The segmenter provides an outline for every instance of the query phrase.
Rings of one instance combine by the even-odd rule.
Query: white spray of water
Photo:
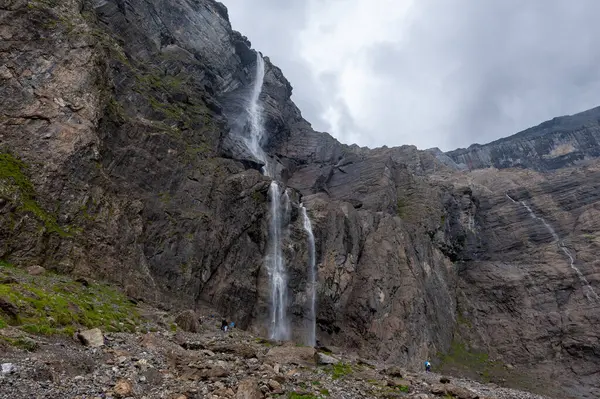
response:
[[[507,194],[506,197],[510,199],[514,203],[520,203],[528,212],[531,218],[541,221],[542,223],[552,236],[557,244],[560,250],[569,258],[570,266],[576,273],[583,285],[585,294],[589,301],[593,301],[593,297],[596,301],[600,300],[600,296],[595,291],[581,271],[575,266],[575,259],[569,250],[561,240],[553,228],[542,217],[538,217],[527,204],[523,201],[518,202]]]
[[[308,332],[306,340],[306,345],[315,347],[316,343],[316,272],[315,249],[315,240],[310,219],[304,206],[300,204],[301,213],[303,221],[303,226],[308,236],[308,253],[309,257],[308,268],[309,266],[308,275],[308,282],[310,307],[309,312],[309,321]]]
[[[285,225],[289,224],[291,216],[291,203],[289,195],[289,189],[286,188],[286,189],[283,195],[283,224]]]
[[[290,339],[289,326],[286,309],[287,299],[287,280],[282,249],[282,210],[281,204],[282,198],[279,186],[277,182],[272,180],[269,190],[269,196],[271,204],[271,217],[269,229],[269,254],[266,260],[268,273],[270,278],[271,304],[271,318],[270,335],[271,339],[286,340]],[[289,207],[289,197],[283,195],[284,207]]]
[[[250,131],[250,136],[245,139],[247,147],[255,157],[264,162],[266,162],[266,156],[260,145],[262,139],[264,134],[264,128],[262,111],[262,107],[259,100],[263,85],[265,72],[264,67],[264,61],[260,54],[257,51],[256,60],[256,67],[255,78],[247,110],[248,114]],[[266,166],[265,171],[268,169]]]

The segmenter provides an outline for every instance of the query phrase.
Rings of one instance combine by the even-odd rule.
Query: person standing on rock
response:
[[[227,320],[223,319],[222,318],[221,326],[221,330],[225,332],[227,331],[227,329],[228,325]]]
[[[431,363],[429,361],[425,361],[425,371],[427,372],[431,372]]]

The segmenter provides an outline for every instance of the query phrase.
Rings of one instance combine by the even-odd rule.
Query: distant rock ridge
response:
[[[579,165],[586,161],[597,158],[600,154],[600,106],[574,115],[557,117],[533,127],[505,138],[500,139],[484,145],[474,144],[465,149],[457,149],[443,154],[451,159],[455,163],[457,168],[470,170],[491,167],[502,169],[515,167],[532,169],[540,171],[553,170],[569,166]],[[438,157],[442,162],[446,163],[447,159],[434,149]]]

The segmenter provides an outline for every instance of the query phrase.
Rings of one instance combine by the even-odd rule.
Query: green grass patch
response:
[[[6,337],[0,336],[0,341],[3,341],[14,347],[27,351],[32,352],[39,348],[39,344],[33,340],[23,337],[11,338],[13,337]]]
[[[472,328],[472,324],[469,319],[465,318],[459,311],[457,314],[457,322],[460,326],[461,325],[468,327],[470,329]]]
[[[292,391],[289,395],[289,399],[320,399],[319,397],[311,394],[301,394],[293,392]]]
[[[0,312],[0,319],[5,324],[12,325],[30,333],[47,335],[56,334],[72,335],[77,328],[91,328],[98,327],[105,331],[134,331],[136,326],[139,322],[139,317],[133,304],[129,302],[126,296],[107,285],[93,283],[86,286],[73,280],[69,277],[52,274],[48,274],[41,276],[30,276],[25,271],[11,267],[7,267],[4,262],[0,267],[0,277],[12,277],[18,280],[19,284],[0,284],[0,298],[12,304],[19,310],[16,318],[11,318],[7,315]]]
[[[256,337],[255,342],[257,342],[257,343],[270,348],[271,347],[275,346],[275,345],[272,341],[265,339],[261,338],[257,338]]]
[[[27,172],[28,168],[26,164],[9,153],[0,153],[0,195],[5,195],[18,194],[20,204],[18,210],[31,213],[39,220],[43,223],[47,231],[57,233],[62,236],[72,235],[59,226],[55,217],[47,212],[40,206],[36,200],[36,193],[33,184],[27,176]]]
[[[495,363],[490,361],[488,355],[483,352],[479,352],[468,349],[464,343],[454,341],[448,353],[440,355],[441,362],[439,370],[453,372],[466,373],[475,379],[478,373],[481,380],[485,382],[490,382],[490,375],[497,366]]]
[[[403,198],[402,197],[397,199],[396,208],[397,215],[402,218],[406,217],[407,213],[408,204],[408,200],[405,198]]]
[[[332,367],[328,370],[334,380],[342,378],[352,373],[353,369],[351,365],[344,363],[339,363],[331,366]]]

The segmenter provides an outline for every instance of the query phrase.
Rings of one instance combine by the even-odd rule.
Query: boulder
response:
[[[448,384],[445,384],[448,386],[447,393],[448,393],[459,399],[478,399],[479,395],[467,389],[460,387]]]
[[[18,313],[18,308],[12,303],[7,300],[7,299],[0,297],[0,312],[3,313],[11,318],[13,318],[17,317]]]
[[[89,330],[85,330],[77,333],[76,335],[79,340],[83,345],[91,347],[99,347],[104,345],[104,337],[101,330],[98,328],[94,328]]]
[[[131,383],[127,380],[123,379],[119,379],[112,390],[117,398],[125,398],[133,396],[133,387]]]
[[[221,344],[213,346],[210,346],[210,350],[215,353],[228,353],[236,355],[245,358],[252,358],[256,357],[257,352],[255,348],[250,345],[242,343],[236,344]]]
[[[476,399],[480,396],[469,390],[452,384],[447,383],[445,384],[436,384],[431,387],[431,393],[438,395],[449,395],[458,399]]]
[[[235,395],[235,399],[262,399],[264,396],[260,390],[258,385],[256,381],[252,379],[247,379],[242,381],[238,384],[237,391]]]
[[[337,364],[341,361],[333,357],[320,352],[319,351],[316,355],[316,360],[318,364],[326,365],[329,364]]]
[[[46,269],[38,265],[34,265],[27,268],[27,271],[29,275],[36,276],[41,275],[45,273]]]
[[[235,393],[231,388],[221,387],[213,391],[213,396],[214,395],[219,398],[233,398],[235,394]]]
[[[272,393],[276,394],[280,394],[283,393],[283,389],[281,384],[277,381],[273,379],[271,379],[267,383]]]
[[[10,374],[16,372],[16,367],[14,364],[10,363],[4,363],[2,364],[1,365],[1,370],[2,374]]]
[[[272,363],[301,365],[310,366],[316,365],[315,356],[316,352],[314,348],[310,347],[278,346],[270,349],[266,355],[266,359]]]
[[[442,395],[446,393],[446,386],[442,384],[433,384],[430,389],[431,393],[435,394],[436,395]]]
[[[393,366],[388,368],[383,372],[391,377],[404,378],[402,377],[406,374],[405,370],[404,370],[397,366]]]
[[[75,279],[75,281],[81,284],[86,287],[87,287],[91,284],[91,280],[89,278],[83,277],[79,277]]]
[[[4,277],[0,277],[0,284],[6,285],[13,284],[19,284],[19,281],[14,278],[15,277],[9,276],[2,276]]]
[[[182,330],[189,332],[196,333],[200,331],[201,329],[197,314],[192,310],[185,310],[177,315],[175,322]]]

